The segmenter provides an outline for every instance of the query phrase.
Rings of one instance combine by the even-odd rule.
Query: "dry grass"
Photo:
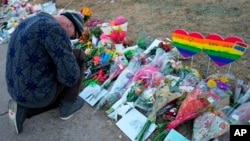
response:
[[[68,1],[60,1],[57,6],[62,7],[68,4],[68,8],[78,10],[84,6],[91,8],[94,12],[93,18],[100,18],[107,22],[108,22],[115,18],[116,16],[121,15],[125,16],[129,22],[128,33],[129,38],[136,40],[140,33],[145,33],[151,36],[151,38],[170,38],[175,29],[182,28],[188,31],[188,32],[195,31],[199,32],[206,36],[211,33],[216,33],[225,38],[229,36],[240,36],[246,43],[250,43],[250,2],[247,0],[202,0],[204,1],[196,0],[123,0],[117,0],[113,5],[108,2],[100,4],[94,4],[94,0],[81,1],[79,0],[74,0],[70,5]],[[183,63],[190,65],[192,61],[193,67],[197,68],[201,73],[203,77],[217,71],[224,73],[230,72],[237,78],[247,81],[250,79],[248,75],[250,68],[250,64],[248,60],[249,56],[249,51],[246,51],[242,58],[235,62],[220,68],[213,64],[208,65],[208,57],[202,53],[195,56],[193,60],[188,60]]]

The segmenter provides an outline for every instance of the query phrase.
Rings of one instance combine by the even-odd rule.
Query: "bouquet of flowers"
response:
[[[205,82],[207,86],[208,90],[208,98],[211,103],[212,103],[214,108],[219,109],[224,107],[228,105],[229,103],[229,99],[232,94],[232,92],[230,82],[230,76],[228,75],[217,74],[219,73],[208,76],[205,80]],[[220,101],[224,101],[227,100],[227,102],[222,102]]]
[[[168,70],[169,72],[169,74],[165,76],[168,78],[169,78],[170,83],[169,87],[171,92],[191,92],[198,83],[199,83],[200,79],[200,75],[198,71],[190,67],[186,66],[182,66],[181,62],[178,62],[172,61],[167,63],[167,64],[171,63],[171,62],[175,64],[169,64],[177,67],[172,68],[172,67]]]
[[[155,91],[155,90],[164,78],[164,77],[159,71],[159,70],[151,66],[147,66],[147,67],[141,69],[137,72],[135,74],[131,82],[132,84],[127,94],[126,95],[126,103],[128,103],[131,105],[139,107],[139,106],[145,106],[143,105],[142,104],[142,101],[141,96],[149,101],[151,101],[151,105],[152,107],[153,95]],[[148,96],[145,96],[146,95]],[[139,99],[141,100],[138,100]],[[141,108],[143,107],[140,107]]]
[[[149,85],[149,87],[143,90],[142,94],[140,94],[140,95],[134,103],[134,106],[146,111],[150,111],[152,108],[153,102],[154,104],[155,99],[154,95],[157,89],[157,87],[150,87]]]
[[[219,137],[219,136],[224,134],[229,131],[229,128],[230,124],[224,119],[218,115],[214,114],[216,113],[208,112],[206,112],[201,115],[197,117],[194,121],[192,140],[193,141],[206,141]]]
[[[93,13],[93,12],[90,8],[86,7],[83,7],[80,11],[80,12],[82,15],[84,19],[84,23],[85,23],[89,20]]]
[[[161,82],[162,81],[164,80],[164,76],[160,73],[158,69],[151,66],[147,66],[143,68],[136,73],[132,81],[134,82],[134,86],[132,88],[129,92],[128,96],[127,97],[127,101],[130,102],[135,102],[137,99],[142,93],[145,89],[156,88],[158,87]]]
[[[109,75],[108,71],[109,71],[111,64],[115,63],[114,62],[113,58],[114,58],[113,52],[102,47],[103,48],[87,48],[85,51],[86,57],[84,66],[86,71],[84,72],[85,76],[85,80],[84,82],[86,87],[91,81],[97,81],[98,84],[102,84],[106,79]]]
[[[87,22],[86,20],[85,26],[89,29],[95,28],[96,27],[100,27],[100,26],[103,22],[103,20],[101,19],[96,18],[93,18],[89,19]]]
[[[110,103],[108,104],[112,104],[119,100],[121,98],[122,98],[125,91],[131,83],[130,82],[130,81],[133,77],[134,73],[138,71],[140,69],[141,65],[141,59],[135,56],[129,63],[127,67],[123,70],[116,80],[107,94],[101,99],[97,105],[96,110],[97,110],[102,107],[102,106],[108,102]],[[125,101],[123,98],[121,101],[117,102],[117,104],[114,104],[111,108],[115,110],[116,108],[117,107]]]
[[[103,89],[108,87],[112,81],[114,79],[125,69],[128,64],[128,63],[125,57],[121,54],[119,54],[116,58],[113,64],[112,64],[110,68],[109,75],[108,79],[101,85],[101,89],[93,94],[92,93],[92,98],[96,98]]]
[[[163,85],[158,88],[155,94],[155,101],[154,101],[152,109],[148,116],[147,120],[143,127],[139,133],[136,137],[135,139],[139,141],[140,141],[144,140],[144,136],[148,129],[149,129],[150,125],[156,121],[157,112],[165,106],[165,105],[181,96],[179,93],[172,93],[169,91],[169,87],[168,87],[167,83],[163,83]]]
[[[125,41],[126,37],[126,31],[122,30],[121,26],[120,28],[119,26],[118,29],[114,30],[112,30],[109,36],[111,41],[115,44],[121,44]]]
[[[167,125],[167,129],[173,129],[177,127],[180,124],[186,121],[194,118],[204,111],[210,106],[210,102],[208,101],[206,96],[202,91],[200,88],[195,88],[191,93],[187,95],[187,96],[181,105],[178,111],[176,119],[169,124]]]
[[[136,45],[140,48],[144,50],[146,50],[149,45],[150,47],[150,45],[153,41],[150,37],[149,35],[144,34],[140,33],[139,36],[136,41]]]
[[[117,121],[118,115],[124,116],[123,115],[128,112],[129,109],[133,107],[133,105],[128,102],[127,101],[127,96],[131,90],[131,88],[132,90],[135,84],[133,83],[129,84],[128,83],[127,89],[123,94],[121,98],[112,105],[106,112],[106,113],[110,118],[115,120],[116,121]]]
[[[100,19],[94,18],[87,20],[84,25],[85,26],[85,30],[88,31],[89,35],[88,40],[92,42],[92,46],[95,47],[97,47],[98,43],[99,43],[101,34],[103,33],[100,27],[100,25],[104,22]]]
[[[232,107],[226,112],[227,117],[228,116],[237,108],[241,105],[249,101],[250,97],[250,89],[248,89],[246,93],[235,102],[234,103]]]
[[[110,22],[110,26],[119,26],[126,23],[126,20],[124,16],[120,15],[121,16],[118,16],[113,20]]]
[[[226,75],[215,74],[208,76],[208,78],[206,80],[208,88],[213,89],[218,89],[223,90],[224,93],[231,93],[230,90],[229,78]]]
[[[236,101],[232,107],[228,106],[220,110],[223,112],[223,113],[226,119],[229,120],[230,124],[235,125],[250,125],[250,120],[249,122],[250,117],[249,108],[250,104],[249,99],[249,89],[243,94],[245,95],[239,98],[243,98],[240,100]],[[226,141],[230,140],[230,135],[229,130],[228,132],[218,137],[218,140],[221,141]],[[229,107],[229,111],[228,109]],[[240,103],[241,102],[243,103]]]
[[[250,122],[250,109],[249,111],[250,102],[247,102],[241,105],[233,111],[231,115],[230,114],[229,118],[231,122],[231,124],[244,125],[248,124],[249,126]]]
[[[104,34],[108,35],[110,34],[112,30],[118,30],[116,29],[120,28],[124,31],[127,32],[127,29],[128,23],[125,18],[124,16],[117,16],[116,18],[109,23],[103,23],[101,27],[102,30]]]
[[[92,41],[92,45],[95,47],[99,46],[98,45],[99,40],[100,42],[100,37],[103,32],[102,31],[100,28],[101,27],[95,27],[90,29],[89,30],[90,34],[92,38],[91,41]]]
[[[161,69],[165,63],[166,60],[170,60],[168,59],[171,58],[171,54],[166,53],[162,48],[157,48],[155,54],[155,55],[152,61],[149,65],[153,66],[160,69],[161,71]]]
[[[165,138],[165,137],[171,129],[174,129],[179,125],[187,121],[195,118],[200,114],[202,113],[210,107],[210,102],[208,101],[206,96],[201,88],[200,88],[198,84],[197,86],[192,92],[187,95],[183,102],[182,102],[177,114],[176,118],[168,124],[167,123],[166,129],[155,138],[155,140],[159,140]]]
[[[126,36],[126,31],[122,30],[121,26],[120,28],[119,26],[118,29],[114,29],[109,33],[111,34],[108,34],[102,33],[100,37],[102,41],[103,44],[110,44],[111,48],[110,46],[111,49],[113,45],[113,49],[118,53],[123,53],[124,47],[123,43],[125,42]]]
[[[184,67],[179,69],[180,80],[179,81],[179,90],[182,91],[191,92],[194,88],[200,81],[200,79],[201,77],[199,72],[195,69],[191,67],[187,66]]]

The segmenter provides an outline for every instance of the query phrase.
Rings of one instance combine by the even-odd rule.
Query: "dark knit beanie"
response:
[[[79,37],[82,35],[83,30],[83,26],[84,22],[83,18],[80,14],[73,12],[67,12],[60,14],[68,18],[73,24],[75,28],[77,33],[78,33]]]

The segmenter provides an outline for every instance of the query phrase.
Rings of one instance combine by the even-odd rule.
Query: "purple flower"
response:
[[[95,18],[88,20],[85,25],[90,28],[93,28],[97,26],[98,25],[103,23],[103,20]]]
[[[221,89],[222,90],[228,90],[229,89],[229,85],[225,83],[221,82],[217,82],[217,87]]]

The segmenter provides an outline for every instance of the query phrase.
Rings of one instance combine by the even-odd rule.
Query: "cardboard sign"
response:
[[[204,39],[203,35],[197,32],[193,32],[189,33],[187,32],[183,29],[178,29],[176,30],[175,30],[172,36],[172,38],[174,45],[183,57],[185,59],[191,58],[193,56],[197,54],[202,51],[203,47]]]
[[[219,35],[215,34],[211,34],[207,36],[204,42],[204,51],[210,58],[214,63],[220,67],[231,63],[239,59],[244,53],[248,46],[248,45],[244,43],[244,42],[241,38],[234,36],[228,37],[225,39],[224,39]]]

